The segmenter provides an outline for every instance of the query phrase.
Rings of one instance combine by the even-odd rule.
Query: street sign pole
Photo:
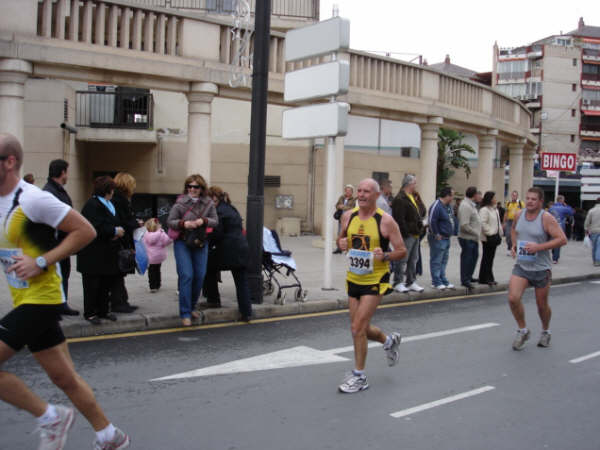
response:
[[[555,183],[555,191],[554,200],[555,202],[557,198],[559,193],[559,185],[560,175],[560,171],[557,171]]]

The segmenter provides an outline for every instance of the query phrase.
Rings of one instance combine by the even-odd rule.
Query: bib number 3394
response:
[[[363,250],[349,249],[347,257],[348,257],[349,271],[357,275],[362,275],[369,274],[373,272],[373,267],[374,257],[372,252]]]

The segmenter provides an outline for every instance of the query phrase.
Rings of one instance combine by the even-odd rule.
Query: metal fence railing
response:
[[[142,94],[129,92],[108,92],[76,91],[76,126],[86,127],[109,128],[153,129],[153,98],[151,93]]]

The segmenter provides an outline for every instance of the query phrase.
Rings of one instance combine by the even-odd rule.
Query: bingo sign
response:
[[[576,154],[570,153],[541,153],[541,169],[544,170],[556,171],[575,172],[576,170],[577,158]]]

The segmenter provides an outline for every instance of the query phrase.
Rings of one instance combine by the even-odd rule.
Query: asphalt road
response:
[[[525,296],[525,305],[532,338],[522,352],[512,351],[511,344],[516,327],[506,304],[506,294],[381,308],[373,321],[387,332],[399,329],[405,338],[398,366],[387,368],[382,348],[370,347],[367,366],[370,389],[357,394],[338,394],[337,385],[353,365],[347,313],[106,340],[72,343],[70,348],[78,370],[91,385],[110,419],[132,436],[132,448],[152,450],[157,449],[263,450],[268,449],[499,449],[600,449],[597,431],[600,415],[600,355],[577,362],[576,358],[599,352],[600,284],[587,282],[554,287],[551,294],[553,342],[548,350],[536,347],[540,326],[531,290]],[[36,449],[35,423],[27,414],[0,403],[0,449]],[[27,352],[22,352],[7,364],[5,369],[17,373],[39,394],[53,402],[65,402],[65,397],[48,380]],[[80,414],[68,439],[67,449],[92,448],[93,432]],[[166,380],[156,379],[196,371]]]

